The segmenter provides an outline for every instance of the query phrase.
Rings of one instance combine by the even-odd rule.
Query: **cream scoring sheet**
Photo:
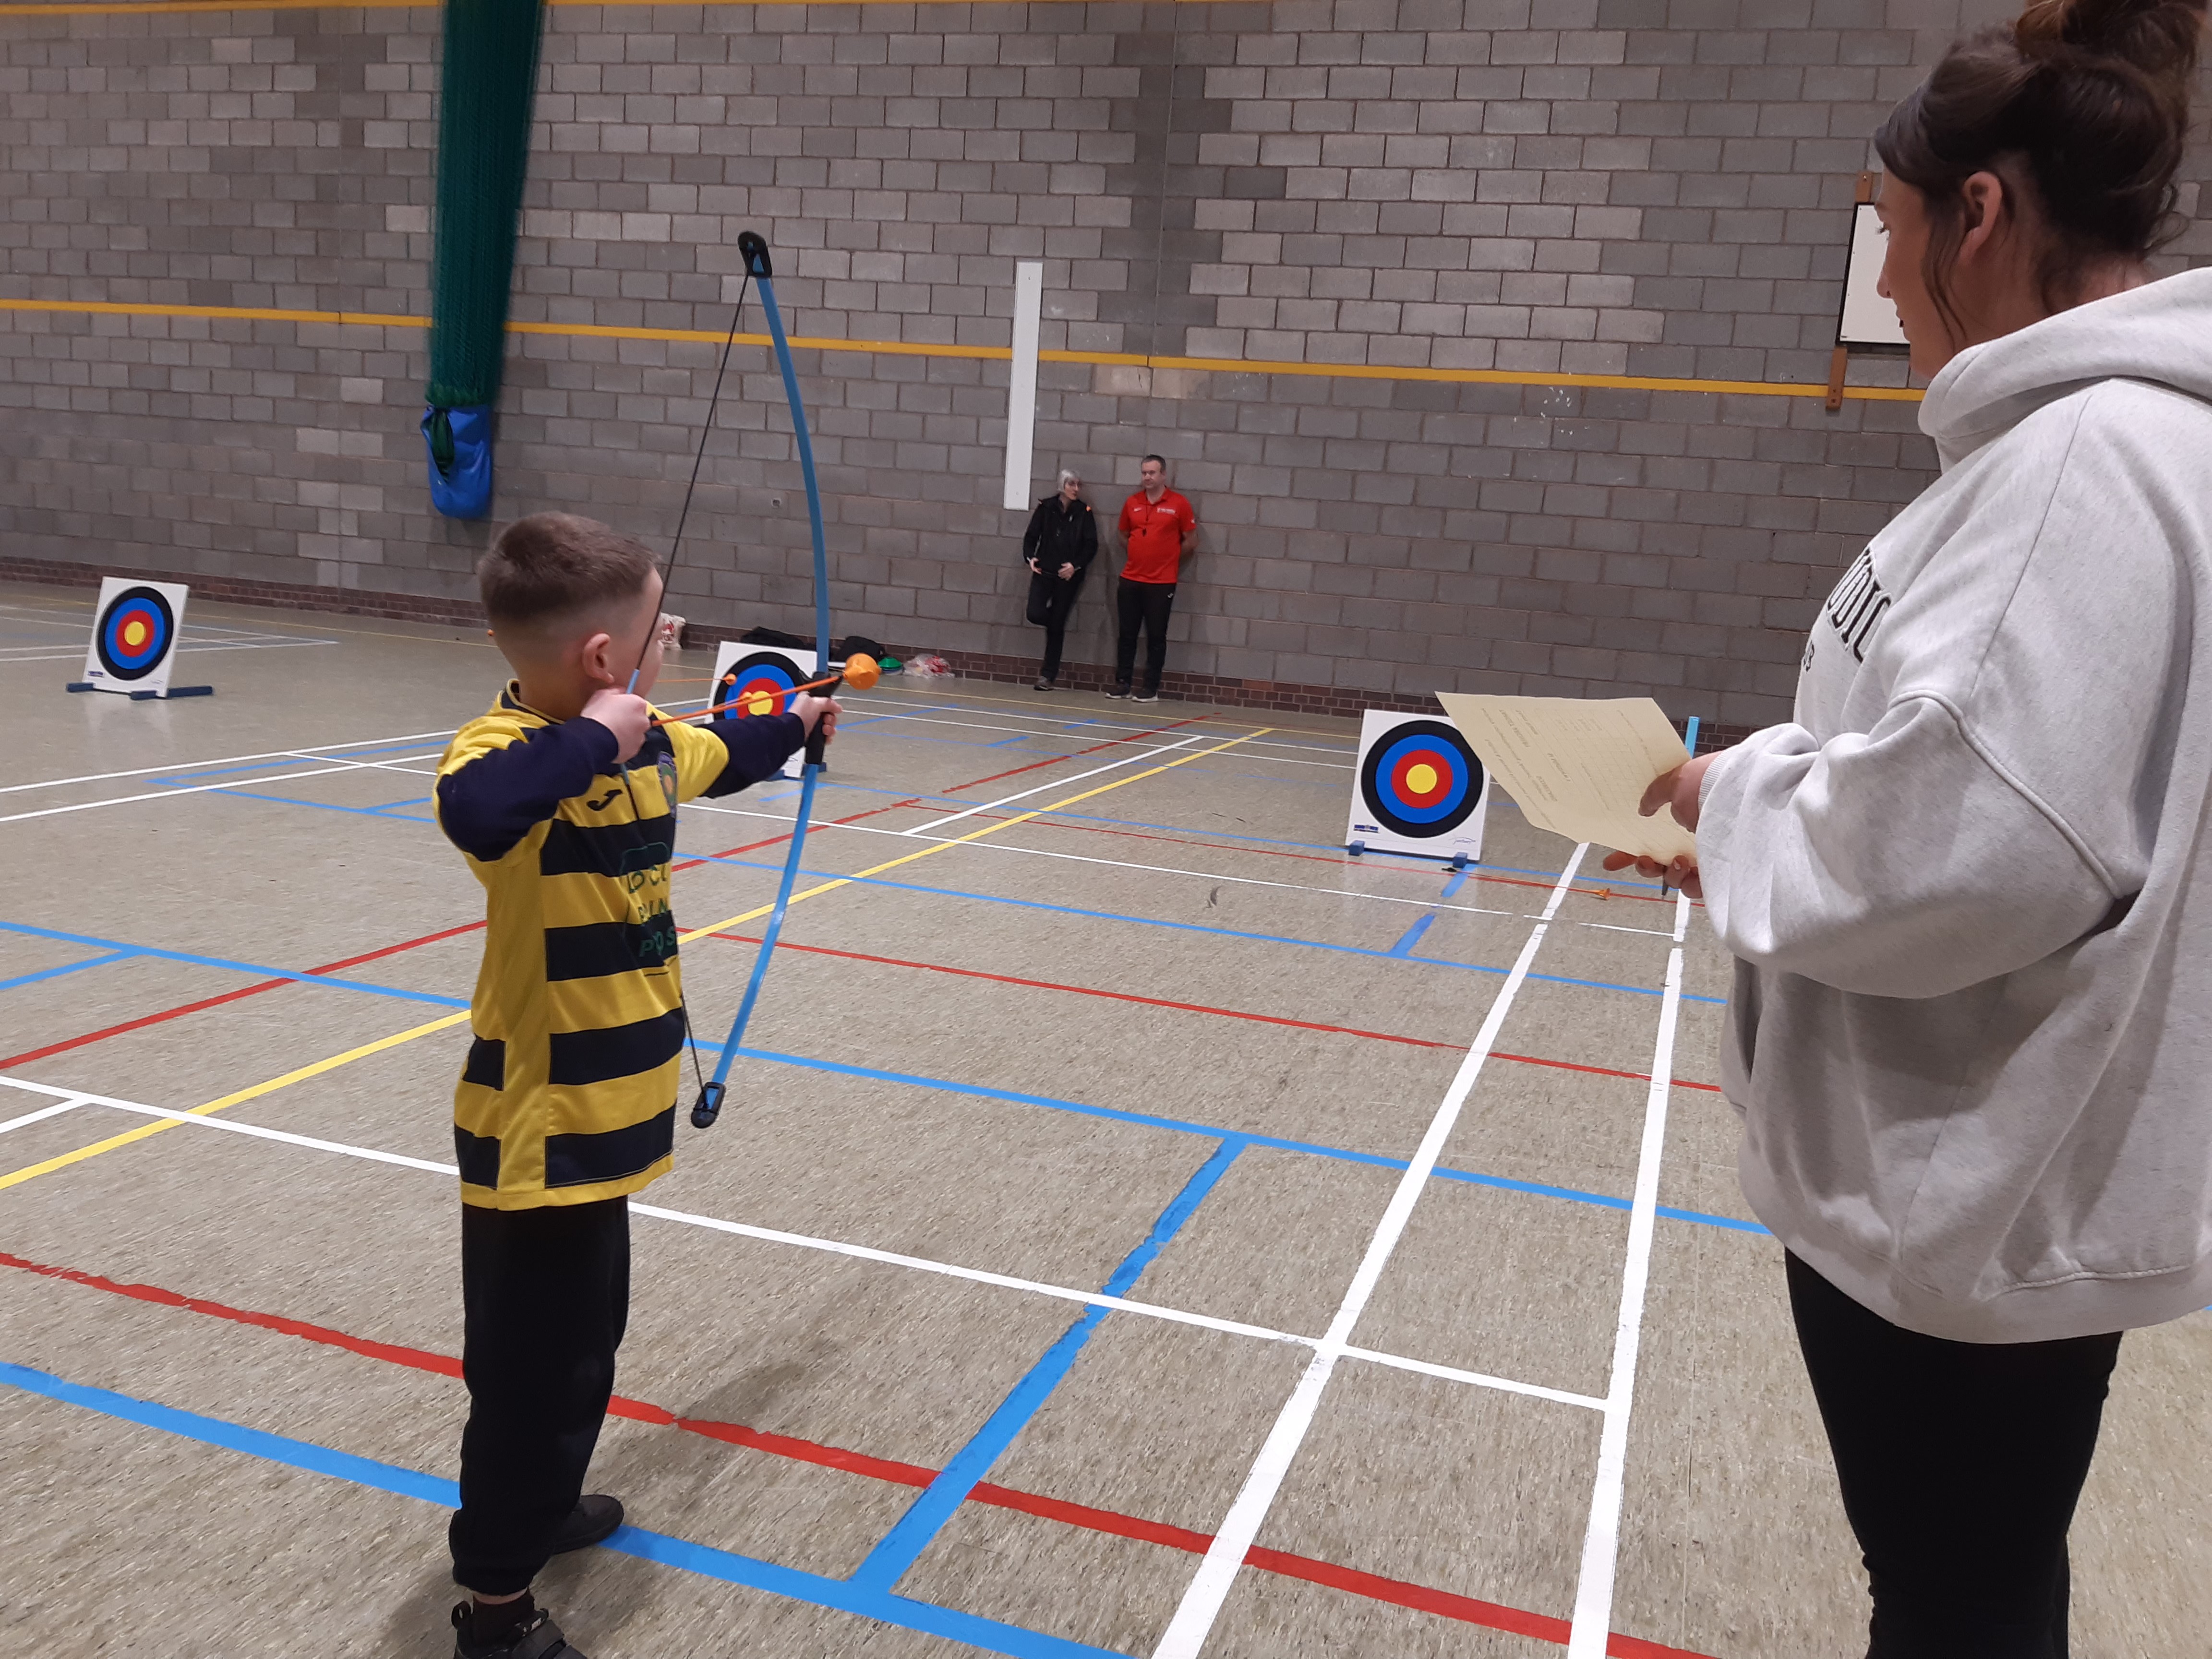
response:
[[[1575,841],[1667,861],[1695,854],[1695,838],[1665,810],[1644,817],[1637,810],[1647,785],[1686,760],[1682,740],[1651,698],[1595,700],[1437,693],[1449,717],[1533,824]]]

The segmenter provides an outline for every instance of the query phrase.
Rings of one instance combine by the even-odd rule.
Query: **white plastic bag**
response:
[[[951,665],[940,656],[932,653],[921,653],[905,660],[902,672],[905,678],[919,683],[924,683],[956,678]]]

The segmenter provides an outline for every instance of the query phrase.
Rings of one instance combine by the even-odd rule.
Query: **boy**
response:
[[[540,514],[507,526],[477,568],[492,636],[516,674],[490,711],[459,732],[441,760],[434,799],[439,823],[488,890],[486,946],[471,1012],[474,1039],[455,1097],[455,1141],[463,1194],[464,1372],[472,1406],[461,1446],[460,1505],[448,1532],[456,1580],[473,1595],[453,1609],[457,1659],[584,1659],[533,1601],[528,1586],[550,1555],[599,1543],[623,1522],[618,1500],[580,1492],[608,1401],[628,1309],[628,1197],[670,1169],[685,1025],[669,894],[677,802],[731,793],[775,775],[819,719],[833,731],[837,704],[801,694],[788,714],[653,727],[645,693],[655,684],[667,637],[659,615],[662,579],[647,549],[601,524],[569,514]]]

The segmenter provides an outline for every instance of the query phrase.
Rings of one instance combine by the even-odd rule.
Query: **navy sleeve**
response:
[[[716,719],[703,728],[722,739],[730,758],[721,775],[702,792],[708,797],[725,796],[773,776],[805,741],[805,727],[795,714]]]
[[[504,856],[538,824],[550,819],[562,800],[586,791],[597,775],[614,770],[618,744],[615,733],[597,721],[579,717],[556,725],[524,731],[517,740],[478,755],[440,778],[436,786],[439,823],[448,839],[473,859],[489,863]]]

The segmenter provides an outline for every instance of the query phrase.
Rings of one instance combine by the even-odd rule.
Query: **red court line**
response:
[[[300,982],[289,978],[268,981],[138,1018],[0,1060],[0,1069],[10,1068],[125,1033]],[[443,930],[305,970],[308,975],[328,974],[483,928],[485,923],[480,921]]]
[[[1116,738],[1066,755],[1051,757],[1006,771],[951,787],[944,793],[949,794],[1101,751],[1105,749],[1125,744],[1139,742],[1149,736],[1211,719],[1211,715],[1200,715],[1173,722],[1125,737]],[[1052,733],[1040,732],[1032,735],[1048,738]]]
[[[1569,1620],[1382,1577],[1310,1558],[1254,1546],[1244,1557],[1247,1566],[1443,1617],[1565,1645],[1571,1632]],[[278,1315],[241,1310],[155,1285],[121,1282],[79,1270],[43,1264],[0,1251],[0,1265],[137,1300],[276,1332],[389,1363],[458,1379],[462,1374],[459,1360],[434,1352],[368,1339]],[[609,1405],[609,1415],[678,1430],[784,1458],[912,1487],[926,1487],[938,1470],[727,1422],[682,1418],[657,1405],[616,1395]],[[973,1501],[1085,1529],[1202,1555],[1213,1541],[1209,1534],[981,1481],[970,1492]],[[1606,1651],[1615,1659],[1711,1659],[1694,1652],[1613,1633]]]
[[[1362,862],[1347,855],[1334,856],[1249,845],[1237,845],[1155,833],[1071,822],[1054,817],[1044,827],[1204,848],[1217,850],[1325,863],[1340,869],[1357,866]],[[1623,892],[1611,887],[1574,886],[1569,891],[1577,896],[1672,904],[1673,897]],[[1464,873],[1478,882],[1539,889],[1548,891],[1554,884],[1551,881],[1488,874],[1472,868]],[[1013,821],[1011,815],[976,811],[972,817]],[[1383,869],[1402,869],[1407,866],[1384,865]],[[1702,902],[1693,901],[1693,908],[1703,908]],[[1413,869],[1410,873],[1432,873]]]
[[[0,1060],[0,1070],[11,1068],[114,1036],[301,982],[289,978],[266,981],[126,1021]],[[483,928],[485,923],[479,920],[305,970],[308,975],[327,974]],[[706,857],[688,860],[672,866],[672,871],[691,868],[722,858],[771,846],[789,839],[789,831],[767,839]],[[846,823],[911,805],[909,800],[852,814],[834,822]]]
[[[1464,1050],[1466,1043],[1427,1039],[1056,982],[780,940],[779,949],[1090,997],[1434,1049]],[[1649,1074],[1492,1050],[1492,1058],[1528,1064],[1649,1083]],[[708,936],[721,940],[757,945],[759,939],[730,933],[718,933]],[[1676,1079],[1674,1086],[1717,1092],[1718,1085]]]

